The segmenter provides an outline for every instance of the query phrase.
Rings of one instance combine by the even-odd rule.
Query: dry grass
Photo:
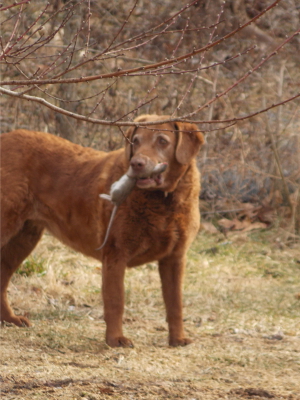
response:
[[[190,399],[242,399],[249,398],[300,399],[300,322],[299,318],[300,300],[300,255],[299,244],[282,240],[284,233],[271,231],[235,235],[228,238],[229,244],[217,246],[225,240],[222,236],[200,233],[190,252],[184,288],[186,330],[195,343],[183,348],[168,348],[167,333],[158,275],[154,264],[128,271],[126,279],[126,299],[125,332],[135,343],[135,349],[111,349],[105,345],[100,289],[101,281],[101,265],[66,248],[47,234],[29,261],[42,263],[47,273],[28,277],[15,274],[10,290],[10,296],[16,312],[29,313],[34,327],[21,329],[8,325],[1,329],[1,382],[3,399]]]

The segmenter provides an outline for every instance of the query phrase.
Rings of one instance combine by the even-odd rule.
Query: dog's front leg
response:
[[[104,257],[102,272],[102,293],[104,305],[104,319],[106,323],[106,343],[112,347],[133,347],[133,344],[130,339],[126,338],[123,334],[122,325],[122,321],[124,309],[124,279],[126,266],[123,261],[118,260],[114,257]]]
[[[182,303],[182,280],[185,267],[185,257],[181,257],[177,255],[172,255],[159,261],[159,269],[162,285],[163,296],[166,308],[168,327],[169,325],[169,346],[183,346],[192,342],[191,340],[185,337],[183,326]]]

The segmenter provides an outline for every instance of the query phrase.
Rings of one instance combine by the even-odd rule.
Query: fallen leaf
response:
[[[233,389],[228,393],[236,394],[245,397],[249,397],[247,396],[253,397],[253,396],[257,397],[270,398],[274,398],[275,396],[275,395],[263,389],[257,388],[247,388],[245,389],[242,388],[238,389]]]
[[[266,224],[262,222],[255,222],[251,224],[247,227],[242,230],[242,232],[246,232],[258,229],[265,229],[267,228],[267,224]]]
[[[243,230],[248,228],[251,224],[250,220],[246,219],[245,219],[241,221],[235,218],[235,219],[232,220],[233,224],[234,222],[234,226],[230,229],[235,230]]]
[[[201,225],[200,229],[211,234],[215,234],[219,233],[218,229],[211,223],[209,222],[202,222]]]
[[[228,219],[224,218],[223,218],[218,221],[218,223],[219,225],[224,228],[230,230],[228,229],[232,229],[234,226],[234,222]]]
[[[262,222],[268,224],[272,224],[275,220],[277,216],[275,211],[274,208],[273,208],[269,206],[264,206],[258,211],[257,216],[257,218]]]
[[[110,395],[114,393],[114,390],[110,388],[102,387],[98,387],[98,390],[101,392],[99,393],[106,394]]]

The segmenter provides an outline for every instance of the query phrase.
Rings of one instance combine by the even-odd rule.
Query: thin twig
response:
[[[18,40],[16,41],[12,44],[12,41],[16,33],[19,23],[20,22],[23,9],[23,4],[21,4],[19,12],[13,29],[9,39],[1,54],[0,55],[0,60],[6,56],[8,52],[12,49],[15,44],[16,46],[16,44]]]
[[[12,4],[11,5],[0,8],[0,12],[4,11],[17,6],[25,4],[30,3],[31,0],[25,0],[20,2]]]

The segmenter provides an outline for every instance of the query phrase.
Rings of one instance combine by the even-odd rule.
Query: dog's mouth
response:
[[[166,170],[167,166],[167,163],[160,163],[155,167],[150,176],[140,177],[138,178],[136,182],[136,186],[140,188],[157,188],[163,185],[164,179],[162,175],[162,173]]]
[[[136,184],[139,188],[157,187],[161,186],[163,183],[163,178],[161,174],[151,177],[145,177],[137,179]]]

